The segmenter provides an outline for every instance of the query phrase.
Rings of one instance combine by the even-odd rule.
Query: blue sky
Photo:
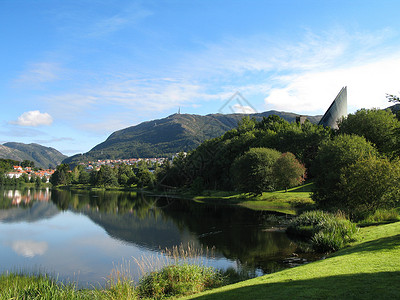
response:
[[[68,156],[85,152],[106,139],[112,132],[149,120],[162,118],[178,111],[204,115],[210,113],[279,110],[312,115],[323,114],[341,88],[348,85],[349,113],[361,108],[388,107],[386,93],[400,93],[400,28],[397,23],[400,1],[320,1],[281,0],[269,1],[232,1],[214,0],[144,1],[0,0],[0,99],[3,108],[0,112],[0,143],[11,142],[36,143],[55,148]],[[223,106],[237,91],[249,102],[227,106]]]

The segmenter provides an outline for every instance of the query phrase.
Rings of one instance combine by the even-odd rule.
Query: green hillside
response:
[[[33,161],[37,167],[45,168],[46,169],[50,167],[54,168],[61,163],[63,159],[67,157],[60,152],[55,149],[50,147],[46,147],[35,143],[27,144],[11,142],[0,145],[0,158],[8,159],[12,159],[17,161],[21,161],[26,160]]]
[[[73,156],[64,160],[64,163],[70,163],[74,164],[80,161],[85,161],[99,159],[117,159],[147,157],[162,157],[171,156],[179,152],[192,150],[205,140],[220,136],[227,131],[237,126],[238,121],[247,115],[239,114],[212,114],[204,116],[189,114],[174,114],[165,118],[156,120],[149,121],[114,132],[102,143],[96,146],[87,153]],[[280,112],[276,111],[270,111],[262,113],[248,115],[257,119],[261,119],[270,115],[277,115],[291,122],[295,121],[297,115],[293,113]],[[308,117],[311,122],[315,123],[319,121],[320,116]]]

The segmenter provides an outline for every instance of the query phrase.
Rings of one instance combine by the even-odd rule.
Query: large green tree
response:
[[[305,177],[305,169],[304,165],[299,162],[296,158],[295,155],[289,152],[285,152],[277,160],[273,166],[272,171],[273,169],[273,176],[276,182],[278,188],[281,188],[286,190],[291,187],[297,186],[303,182]]]
[[[114,170],[111,166],[105,165],[103,165],[98,172],[97,171],[95,185],[100,186],[108,187],[111,186],[118,186],[118,182],[117,177]]]
[[[72,177],[70,170],[70,168],[68,164],[60,164],[50,178],[50,183],[55,186],[60,185],[67,185],[71,183]]]
[[[273,176],[273,172],[272,168],[274,164],[281,155],[279,151],[267,148],[251,148],[251,149],[235,160],[231,168],[232,179],[235,188],[240,191],[244,192],[248,192],[256,195],[260,194],[264,191],[269,191],[275,189],[275,182]]]
[[[398,138],[396,132],[400,129],[400,123],[396,117],[390,110],[370,109],[361,109],[352,114],[350,114],[339,121],[338,125],[339,127],[338,134],[354,134],[365,137],[366,140],[374,144],[379,151],[391,157],[393,151],[397,150]]]
[[[343,169],[340,180],[338,192],[342,199],[343,207],[351,214],[357,217],[364,217],[365,215],[374,213],[379,208],[385,209],[397,206],[400,202],[400,164],[398,160],[392,162],[385,158],[381,158],[373,156],[360,159]]]
[[[365,158],[372,156],[376,156],[378,152],[374,146],[363,137],[355,135],[338,135],[332,140],[326,141],[320,146],[316,157],[312,165],[312,169],[314,176],[315,190],[313,194],[313,198],[320,206],[328,208],[339,207],[341,206],[343,200],[339,191],[339,182],[344,169],[359,160]]]

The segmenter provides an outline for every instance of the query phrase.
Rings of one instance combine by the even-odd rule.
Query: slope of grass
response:
[[[311,198],[311,194],[313,186],[313,183],[309,183],[304,185],[290,189],[286,192],[285,190],[272,192],[265,192],[261,195],[257,196],[253,196],[249,194],[232,192],[214,191],[209,192],[207,196],[199,196],[193,197],[194,200],[200,202],[219,202],[223,204],[231,203],[232,204],[236,204],[251,209],[256,210],[275,211],[290,214],[296,214],[298,210],[312,207],[315,204]]]
[[[252,299],[398,299],[400,295],[400,244],[400,222],[391,224],[362,228],[357,236],[358,240],[352,246],[339,251],[326,259],[305,265],[230,285],[190,297],[190,299],[239,299],[243,300]]]

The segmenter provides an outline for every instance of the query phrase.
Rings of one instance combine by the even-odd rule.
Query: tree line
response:
[[[113,167],[106,165],[102,165],[99,170],[93,170],[88,172],[83,165],[77,165],[71,170],[69,164],[63,164],[59,165],[54,173],[49,179],[53,186],[76,184],[80,184],[101,187],[131,187],[135,186],[141,188],[146,187],[153,188],[155,184],[155,174],[150,170],[157,170],[159,164],[149,164],[144,161],[139,161],[136,165],[132,166],[124,164],[119,164]]]
[[[361,109],[339,120],[337,130],[313,124],[307,121],[303,124],[288,122],[276,116],[270,116],[260,121],[246,117],[237,126],[220,137],[208,140],[187,155],[179,154],[172,163],[164,164],[156,175],[158,184],[167,187],[190,188],[197,192],[204,190],[234,190],[255,194],[278,189],[283,189],[300,184],[306,177],[314,181],[315,190],[312,197],[320,208],[334,210],[341,209],[356,218],[371,213],[380,208],[398,207],[400,199],[400,166],[399,162],[400,136],[400,121],[391,110]]]

